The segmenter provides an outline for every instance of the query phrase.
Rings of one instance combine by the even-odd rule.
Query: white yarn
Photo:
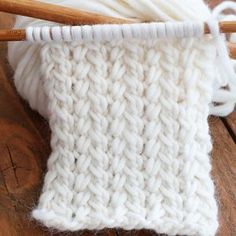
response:
[[[234,110],[236,101],[236,60],[230,60],[226,52],[226,46],[223,42],[222,38],[226,38],[222,34],[221,38],[218,38],[218,48],[220,49],[218,57],[218,63],[216,64],[222,65],[217,67],[219,71],[217,81],[219,82],[215,84],[215,90],[213,98],[213,101],[219,105],[215,106],[211,106],[212,115],[213,114],[220,116],[226,116]],[[236,3],[231,1],[226,1],[219,5],[213,10],[212,17],[217,18],[220,20],[236,20],[236,14],[226,15],[223,14],[224,11],[228,9],[232,10],[236,13]],[[236,42],[236,33],[230,35],[229,41]],[[228,87],[226,89],[221,87]]]
[[[28,100],[32,108],[36,109],[49,120],[52,131],[52,153],[48,163],[48,171],[39,204],[32,214],[47,226],[62,230],[99,229],[106,227],[120,227],[126,229],[148,228],[160,233],[188,235],[215,235],[217,228],[217,208],[214,196],[214,187],[210,177],[211,167],[208,154],[211,150],[211,144],[208,128],[209,102],[216,101],[222,103],[211,108],[211,114],[227,115],[233,108],[235,101],[233,79],[235,75],[227,56],[223,38],[219,33],[217,24],[210,20],[209,24],[213,37],[203,36],[203,23],[182,23],[136,24],[132,26],[115,26],[53,27],[53,23],[18,16],[16,27],[27,27],[27,37],[31,42],[15,42],[9,44],[9,59],[15,71],[15,80],[16,88],[23,97]],[[212,15],[204,3],[198,0],[148,0],[144,1],[124,0],[97,0],[81,1],[69,0],[56,3],[108,15],[134,19],[138,22],[146,20],[202,22],[212,19]],[[70,41],[70,43],[56,43],[34,42],[43,40],[49,41],[52,39]],[[222,68],[227,68],[227,76],[221,77]],[[185,37],[191,35],[195,38],[180,39],[175,36]],[[221,89],[222,85],[228,85],[229,91]],[[212,92],[212,85],[218,83]],[[216,64],[220,69],[214,69]]]
[[[122,25],[108,25],[80,26],[57,26],[51,27],[47,26],[39,27],[28,27],[26,30],[26,39],[31,42],[52,42],[50,41],[59,42],[89,42],[94,41],[96,42],[116,40],[143,39],[171,38],[187,38],[196,37],[198,38],[204,35],[204,22],[188,22],[183,22],[151,23],[124,24]]]
[[[97,229],[117,227],[127,229],[138,229],[145,228],[172,235],[215,235],[217,228],[217,208],[214,196],[214,187],[210,177],[211,167],[208,154],[212,149],[207,120],[212,91],[212,84],[215,75],[214,70],[215,47],[211,39],[187,39],[123,40],[106,42],[47,44],[42,48],[42,69],[46,75],[44,87],[49,100],[52,153],[49,162],[43,190],[38,206],[33,212],[33,216],[47,226],[63,230]]]

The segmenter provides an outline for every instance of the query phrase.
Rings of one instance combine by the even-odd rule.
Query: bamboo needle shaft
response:
[[[234,43],[232,43],[228,42],[227,45],[228,43],[227,47],[228,45],[229,54],[231,58],[236,60],[236,44]]]
[[[17,41],[26,40],[26,34],[25,29],[3,29],[1,30],[0,31],[0,41]],[[222,21],[224,22],[219,22],[219,25],[221,33],[232,33],[236,32],[236,21]],[[210,30],[207,24],[205,24],[204,31],[205,34],[209,34],[210,32]],[[104,17],[104,21],[102,21],[94,23],[93,24],[105,24],[109,23],[109,18],[107,22],[105,19],[107,17]],[[121,23],[118,18],[118,21],[113,21],[114,24],[121,24]],[[91,25],[92,24],[87,24],[87,25]],[[59,21],[54,21],[57,22]]]
[[[133,21],[129,20],[111,17],[101,15],[82,11],[58,5],[51,4],[37,1],[27,0],[0,0],[0,11],[31,17],[63,24],[68,25],[82,25],[105,24],[121,24],[134,23]],[[26,40],[26,31],[23,29],[7,29],[5,30],[0,30],[0,41],[21,41]],[[236,32],[236,21],[228,21],[219,23],[220,31],[223,33],[231,33]],[[230,42],[229,46],[229,50],[231,54],[231,57],[236,58],[236,45]],[[205,24],[204,32],[207,34],[211,32],[207,24]]]
[[[81,25],[104,24],[117,24],[132,23],[133,21],[125,19],[111,17],[83,11],[76,9],[71,8],[53,4],[46,3],[38,1],[26,0],[0,0],[0,11],[31,17],[39,19],[51,21],[68,25]],[[222,33],[229,33],[236,32],[236,21],[229,21],[227,22],[220,22],[220,29]],[[205,33],[211,33],[207,24],[205,26]]]
[[[0,32],[0,41],[25,41],[26,39],[26,30],[24,29],[1,29]]]
[[[35,18],[51,21],[68,25],[82,25],[89,24],[87,25],[96,24],[101,24],[105,22],[110,24],[119,23],[117,24],[125,23],[129,23],[130,21],[123,19],[99,15],[100,14],[92,14],[88,12],[82,11],[75,9],[54,4],[51,4],[38,1],[26,0],[0,0],[0,11]]]
[[[220,22],[219,23],[219,28],[221,33],[235,33],[236,31],[236,21],[222,21]],[[205,24],[204,31],[205,35],[206,34],[210,33],[210,30],[208,24]]]

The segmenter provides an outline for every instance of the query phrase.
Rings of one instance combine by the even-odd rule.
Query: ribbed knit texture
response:
[[[215,47],[209,39],[162,40],[132,40],[112,41],[108,43],[94,43],[46,44],[42,50],[42,71],[44,79],[44,87],[49,100],[50,124],[52,135],[51,143],[52,153],[48,162],[48,170],[38,207],[33,212],[33,216],[48,226],[61,230],[99,229],[117,227],[128,229],[152,229],[159,233],[186,235],[215,235],[217,228],[217,208],[214,196],[214,187],[210,176],[211,166],[209,156],[212,147],[208,129],[207,119],[209,112],[209,104],[212,98],[212,84],[214,77]]]

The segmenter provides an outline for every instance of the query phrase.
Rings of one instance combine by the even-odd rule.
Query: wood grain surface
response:
[[[12,82],[13,73],[6,59],[6,44],[0,43],[0,236],[37,235],[58,235],[62,236],[73,235],[90,236],[94,235],[103,236],[129,236],[134,235],[139,236],[158,235],[153,232],[144,230],[138,231],[127,231],[115,229],[111,230],[93,231],[83,231],[75,233],[61,233],[49,230],[33,220],[30,215],[31,209],[36,205],[42,185],[43,178],[46,171],[46,164],[50,151],[50,131],[47,122],[35,112],[31,110],[28,106],[19,96],[16,92]],[[219,217],[220,225],[218,236],[232,236],[236,235],[236,136],[236,111],[228,117],[223,119],[212,117],[209,120],[213,144],[212,160],[213,168],[212,172],[216,187],[220,211]],[[7,14],[0,13],[0,28],[6,28],[13,24],[13,17]],[[219,0],[208,1],[213,7]]]

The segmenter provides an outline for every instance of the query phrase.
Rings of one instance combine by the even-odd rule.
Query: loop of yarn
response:
[[[138,23],[134,24],[112,25],[106,24],[108,25],[78,26],[57,26],[51,27],[47,26],[39,27],[28,27],[26,30],[26,36],[28,41],[33,42],[40,42],[44,41],[48,42],[52,41],[61,42],[69,42],[73,41],[82,42],[89,42],[94,41],[98,42],[105,41],[117,40],[128,39],[144,39],[167,38],[174,38],[197,37],[201,37],[204,33],[204,23],[200,22],[169,22],[165,23]]]
[[[212,20],[208,22],[208,23],[211,33],[215,39],[218,51],[217,60],[220,66],[221,74],[223,73],[227,75],[226,76],[222,76],[218,78],[221,85],[221,87],[215,91],[213,98],[213,101],[218,104],[216,105],[211,105],[211,110],[213,114],[220,116],[225,116],[232,112],[234,109],[236,101],[236,75],[230,59],[228,55],[227,47],[225,43],[225,39],[223,35],[220,34],[219,26],[218,22]],[[227,86],[228,87],[223,87],[223,86]]]
[[[236,101],[236,60],[229,58],[225,42],[226,38],[223,34],[220,35],[215,22],[211,21],[210,25],[211,33],[215,36],[218,50],[217,65],[216,69],[218,70],[218,77],[216,80],[214,92],[212,100],[213,100],[215,104],[211,103],[211,113],[218,116],[225,116],[229,114],[234,110]],[[212,13],[212,18],[220,20],[236,20],[236,3],[231,1],[226,1],[216,6]],[[228,38],[229,41],[236,43],[236,33],[232,33]],[[230,10],[234,12],[234,14],[230,14],[226,15],[222,13],[226,10]]]

